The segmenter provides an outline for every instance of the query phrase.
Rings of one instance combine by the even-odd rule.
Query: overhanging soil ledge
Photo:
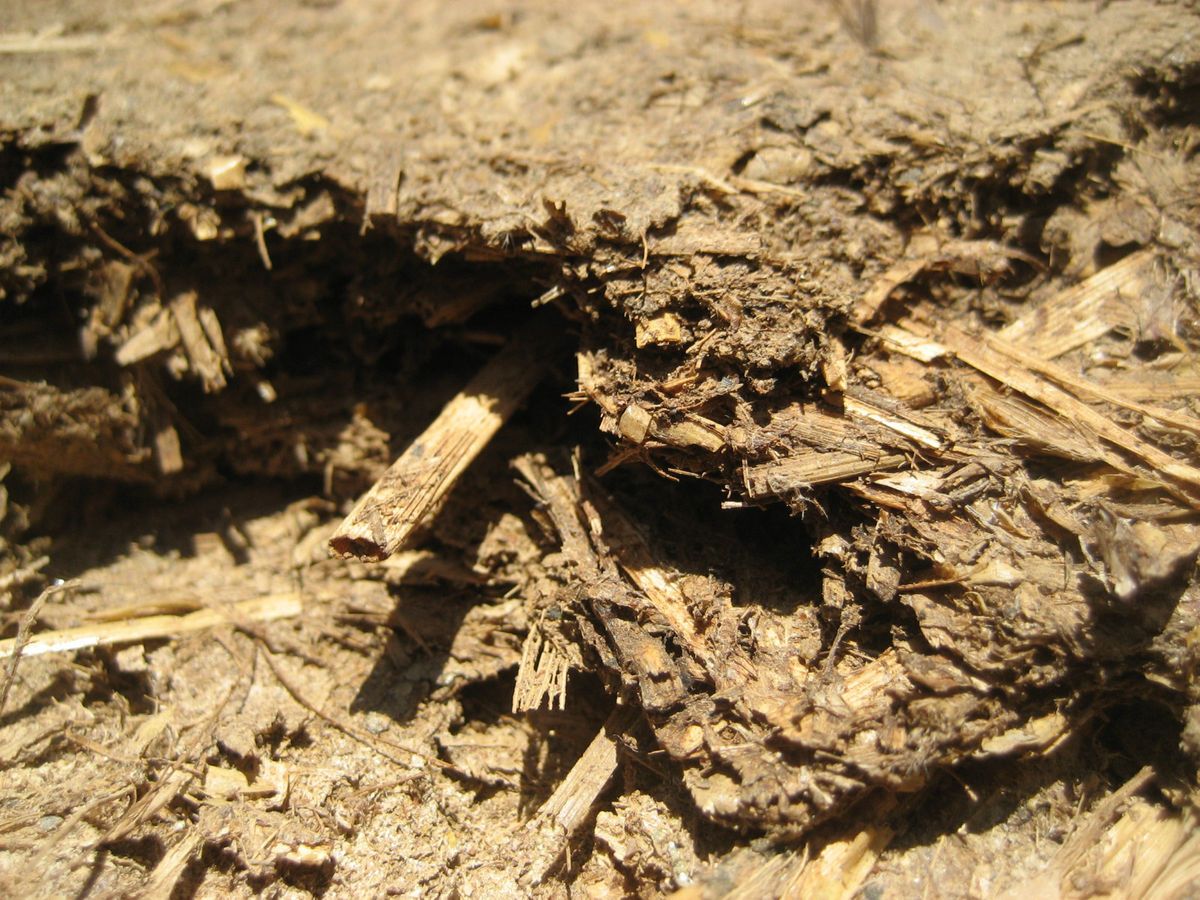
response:
[[[0,581],[7,669],[0,719],[0,861],[11,894],[276,895],[375,893],[744,896],[993,896],[1031,886],[1053,895],[1185,896],[1194,889],[1200,519],[1200,170],[1196,163],[1200,16],[1178,4],[709,3],[647,12],[632,4],[391,5],[346,0],[276,11],[267,3],[182,3],[123,13],[85,2],[20,7],[0,42]]]

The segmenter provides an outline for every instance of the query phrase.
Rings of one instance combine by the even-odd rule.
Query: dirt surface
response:
[[[1200,753],[1196,559],[1200,544],[1200,166],[1200,18],[1189,3],[601,3],[166,2],[135,7],[91,2],[10,4],[0,38],[0,574],[7,670],[0,719],[0,862],[7,893],[23,896],[805,896],[1001,896],[1035,887],[1048,896],[1187,896],[1195,889],[1194,764]],[[465,437],[428,438],[500,352],[529,362],[520,398],[474,391],[488,410],[519,408],[448,492],[409,478],[429,446],[452,455]],[[391,553],[389,512],[363,516],[388,553],[330,538],[398,456],[397,490],[431,513]],[[117,635],[109,645],[33,650],[72,629]]]

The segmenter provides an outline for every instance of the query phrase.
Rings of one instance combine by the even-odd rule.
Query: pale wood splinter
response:
[[[420,525],[432,517],[461,475],[539,382],[556,333],[552,321],[540,317],[516,332],[507,345],[446,405],[438,416],[361,499],[329,540],[334,555],[371,561],[381,561],[403,547]]]

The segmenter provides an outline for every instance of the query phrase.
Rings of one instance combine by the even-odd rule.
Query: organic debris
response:
[[[266,5],[188,2],[119,13],[82,4],[15,10],[0,44],[0,576],[6,685],[0,715],[4,884],[9,894],[440,894],[730,897],[1002,895],[1035,886],[1049,896],[1188,896],[1200,881],[1192,837],[1200,724],[1196,621],[1200,608],[1200,168],[1196,167],[1200,17],[1186,4],[789,3],[495,7],[362,2]]]

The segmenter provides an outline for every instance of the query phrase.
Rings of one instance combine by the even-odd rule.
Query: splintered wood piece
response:
[[[845,900],[859,895],[859,891],[895,834],[891,829],[882,825],[869,825],[856,835],[829,843],[788,880],[779,895],[782,900],[799,900],[803,898],[818,897]]]
[[[115,351],[114,358],[120,366],[128,366],[145,359],[161,351],[172,348],[180,342],[179,328],[175,318],[168,310],[161,310],[149,324],[131,336]]]
[[[541,379],[554,333],[548,319],[538,318],[514,335],[508,344],[448,403],[430,426],[412,443],[356,505],[330,539],[330,548],[336,556],[380,561],[403,547],[417,528],[436,512],[457,480]]]
[[[679,640],[699,659],[708,661],[710,653],[697,629],[696,624],[687,602],[673,574],[656,563],[651,550],[633,524],[614,504],[604,502],[599,492],[595,492],[592,501],[603,523],[605,538],[610,544],[620,567],[642,591],[670,626]]]
[[[812,845],[772,855],[760,862],[758,855],[748,850],[739,855],[733,854],[703,881],[680,889],[670,895],[670,900],[695,900],[718,896],[725,900],[800,900],[816,897],[832,900],[849,900],[857,895],[895,833],[884,825],[871,824],[855,834],[830,841],[814,853]]]
[[[1057,710],[1049,714],[1022,723],[1018,726],[994,737],[985,738],[981,743],[978,751],[974,754],[975,758],[984,758],[1016,754],[1047,753],[1064,741],[1070,731],[1071,722],[1066,715]]]
[[[193,292],[185,292],[172,302],[171,309],[183,345],[193,369],[200,378],[206,393],[218,391],[226,386],[226,375],[231,369],[219,324],[210,309],[197,309],[197,295]]]
[[[1193,884],[1197,877],[1194,817],[1189,811],[1180,817],[1170,816],[1138,802],[1137,795],[1158,777],[1151,766],[1146,766],[1094,808],[1057,852],[1046,869],[1032,879],[1026,879],[999,895],[1007,900],[1030,896],[1060,897],[1073,895],[1062,890],[1071,875],[1084,872],[1098,883],[1103,873],[1130,889],[1123,896],[1135,897],[1156,896],[1169,897],[1188,896],[1188,892],[1134,891],[1133,868],[1139,857],[1147,857],[1151,865],[1139,867],[1143,889],[1150,888],[1163,871],[1169,858],[1177,854],[1174,867],[1185,871]],[[1193,826],[1182,831],[1183,840],[1170,833],[1180,825]],[[1166,820],[1165,834],[1154,826]],[[1130,817],[1137,825],[1129,829]]]
[[[945,443],[941,437],[931,431],[902,416],[880,408],[875,405],[848,395],[844,400],[844,408],[847,414],[872,421],[918,444],[934,450],[942,449]]]
[[[947,349],[927,335],[919,335],[895,325],[888,324],[882,326],[875,332],[889,352],[898,353],[922,363],[929,363],[947,356]]]
[[[624,410],[618,421],[618,428],[622,436],[636,444],[644,443],[649,437],[678,448],[698,448],[714,453],[722,449],[725,443],[724,430],[722,426],[696,415],[689,415],[679,422],[660,424],[647,409],[632,403]]]
[[[618,706],[558,787],[526,827],[527,831],[543,831],[548,823],[553,825],[552,832],[544,846],[536,853],[522,881],[533,886],[542,882],[566,849],[570,839],[587,821],[594,811],[599,800],[617,772],[619,757],[618,736],[627,733],[636,719],[636,710],[629,706]]]
[[[857,324],[865,323],[875,315],[896,289],[926,269],[927,261],[923,259],[902,259],[880,277],[856,304],[851,314],[852,320]]]
[[[1128,398],[1103,386],[1074,375],[1057,364],[1040,359],[1008,341],[994,336],[989,336],[985,339],[988,346],[1020,363],[1030,370],[1048,378],[1082,399],[1101,401],[1125,408],[1162,423],[1200,435],[1200,420],[1185,414],[1144,404]],[[1181,388],[1174,396],[1184,396]]]
[[[547,639],[540,626],[533,625],[524,643],[513,694],[512,709],[514,713],[538,709],[545,698],[549,698],[548,709],[565,709],[570,659],[556,647],[554,643]]]
[[[511,463],[515,471],[529,484],[559,535],[563,553],[571,559],[580,570],[580,578],[585,581],[598,579],[602,573],[601,563],[587,536],[579,509],[581,499],[576,479],[557,476],[542,456],[530,454],[519,457]]]
[[[169,803],[186,790],[194,779],[195,775],[183,768],[174,768],[178,763],[171,763],[172,769],[159,779],[152,788],[131,804],[103,836],[102,842],[113,842],[123,839],[136,831],[141,825],[150,820]]]
[[[1071,422],[1018,394],[1004,392],[980,375],[968,372],[962,379],[965,396],[987,427],[997,433],[1056,456],[1083,461],[1102,461],[1116,470],[1132,476],[1137,474],[1135,468],[1126,460],[1089,431],[1074,427]]]
[[[204,835],[195,829],[186,835],[165,854],[148,877],[144,886],[138,894],[143,900],[169,900],[187,866],[204,842]]]
[[[542,508],[559,534],[563,555],[571,560],[580,583],[596,585],[597,590],[588,598],[593,614],[602,626],[610,642],[596,648],[602,655],[609,652],[612,667],[620,666],[637,686],[643,709],[656,713],[674,707],[682,700],[684,690],[678,667],[659,637],[648,632],[640,623],[655,604],[623,580],[616,560],[604,543],[604,521],[592,504],[581,495],[576,477],[556,475],[541,456],[527,455],[514,461],[513,465],[543,504]],[[634,615],[629,621],[613,613],[613,607],[621,607]]]
[[[1121,886],[1122,896],[1134,898],[1172,898],[1195,897],[1200,887],[1200,823],[1194,808],[1186,804],[1176,811],[1138,796],[1122,795],[1123,788],[1112,797],[1120,796],[1121,803],[1112,806],[1107,799],[1096,806],[1102,821],[1122,809],[1120,817],[1100,835],[1090,820],[1065,845],[1042,876],[1031,882],[1026,879],[1024,896],[1054,894],[1042,893],[1045,888],[1062,897],[1076,896],[1065,886],[1105,884]],[[1060,855],[1074,861],[1068,864],[1059,860]]]
[[[984,374],[1044,405],[1076,426],[1083,426],[1107,442],[1139,458],[1158,474],[1189,487],[1193,492],[1200,487],[1200,469],[1180,461],[1147,442],[1067,392],[1044,380],[993,347],[989,343],[972,337],[965,332],[951,326],[944,330],[941,340],[961,361]]]
[[[1154,250],[1146,249],[1134,253],[1074,286],[1055,295],[1035,308],[1030,310],[999,332],[999,337],[1022,348],[1032,355],[1051,360],[1102,336],[1117,327],[1131,327],[1134,323],[1129,300],[1142,294],[1153,275],[1156,258]]]
[[[617,737],[627,731],[635,719],[635,712],[632,707],[624,706],[615,710],[558,787],[539,810],[538,816],[555,822],[569,835],[584,823],[600,795],[611,780],[616,771],[618,760],[618,746]]]
[[[582,402],[590,400],[595,403],[607,414],[615,418],[622,412],[616,401],[603,387],[596,371],[596,357],[591,353],[579,350],[576,354],[577,368],[577,380],[580,390],[577,398]]]
[[[1145,374],[1140,373],[1131,375],[1127,373],[1116,374],[1102,385],[1109,394],[1129,400],[1152,401],[1174,400],[1200,396],[1200,377],[1180,375],[1173,372],[1158,372]]]
[[[180,439],[178,432],[168,420],[154,430],[153,441],[153,449],[155,461],[160,472],[164,475],[176,474],[184,468],[184,461]]]

